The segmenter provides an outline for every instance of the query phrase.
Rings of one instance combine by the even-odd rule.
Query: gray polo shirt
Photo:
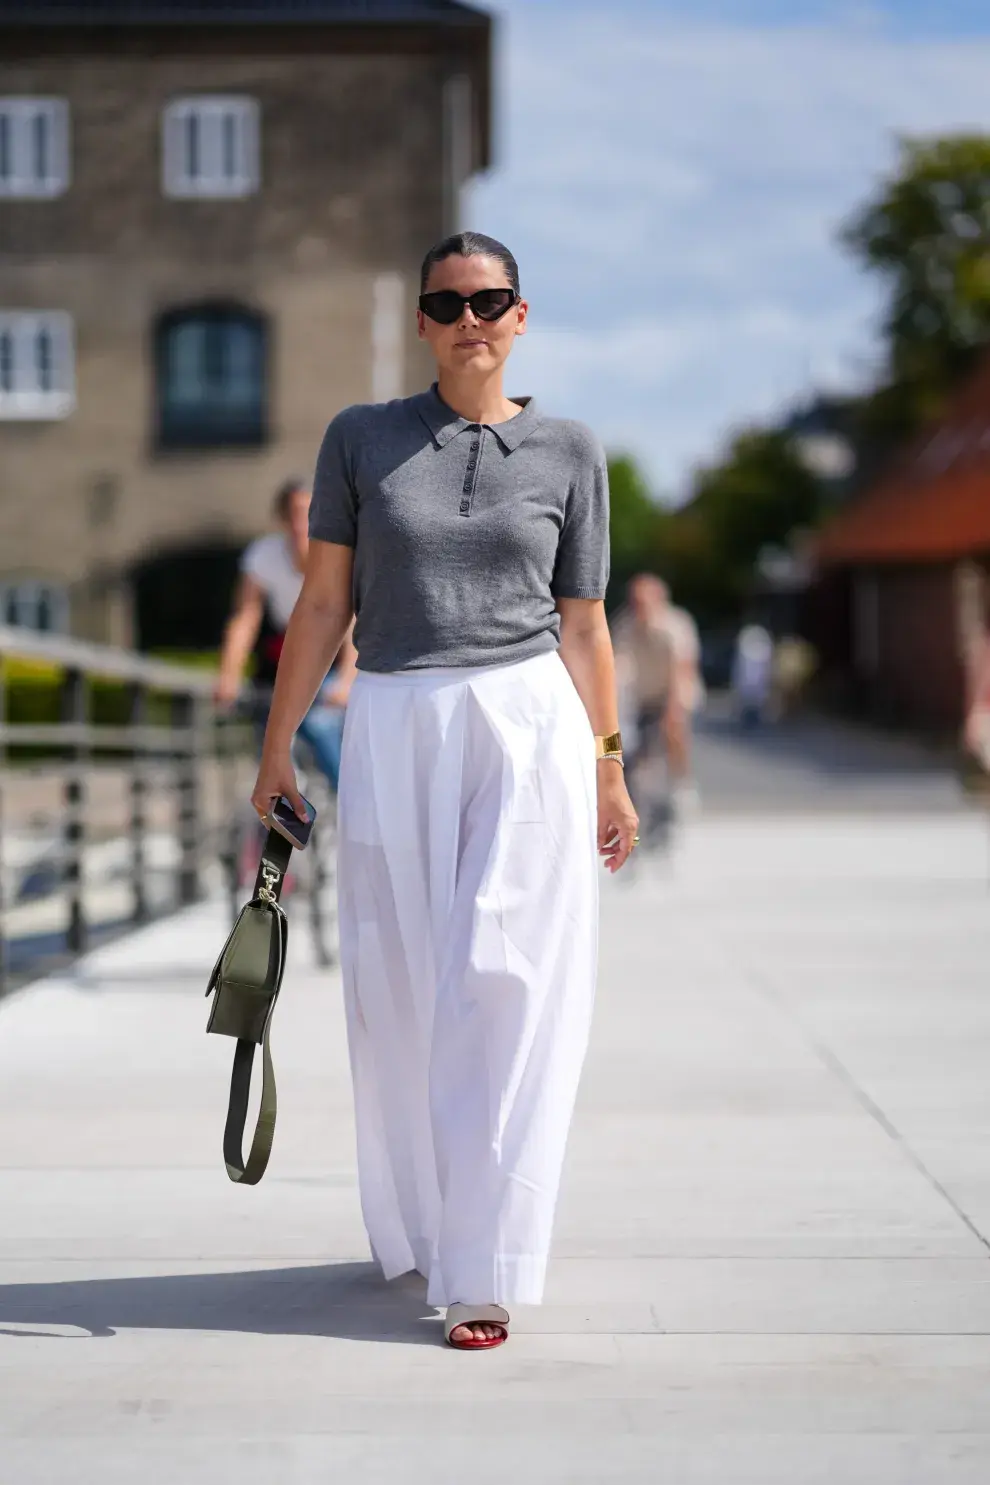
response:
[[[560,643],[556,598],[603,599],[608,575],[608,489],[604,452],[594,435],[580,423],[544,416],[531,399],[519,399],[520,413],[505,423],[480,425],[461,418],[440,399],[435,386],[427,392],[385,404],[349,406],[330,423],[318,457],[310,516],[311,537],[354,547],[355,644],[361,670],[388,672],[428,667],[481,666],[526,658],[554,648]]]

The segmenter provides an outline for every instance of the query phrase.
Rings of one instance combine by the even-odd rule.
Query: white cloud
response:
[[[821,380],[859,382],[877,349],[872,333],[879,287],[861,276],[835,243],[836,228],[894,160],[894,135],[990,127],[990,38],[926,39],[891,34],[876,17],[856,14],[811,26],[708,23],[676,18],[630,0],[612,0],[607,13],[523,0],[510,5],[502,53],[500,166],[472,195],[470,220],[510,242],[519,257],[532,307],[532,332],[519,347],[513,386],[532,390],[555,409],[586,419],[611,443],[633,449],[667,489],[679,485],[693,462],[709,457],[728,427],[771,412]]]

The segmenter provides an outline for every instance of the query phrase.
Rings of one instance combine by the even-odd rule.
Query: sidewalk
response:
[[[978,1485],[990,1478],[990,858],[985,820],[974,815],[699,820],[673,862],[639,861],[629,880],[605,884],[600,1005],[571,1151],[546,1306],[517,1313],[511,1344],[492,1355],[460,1356],[439,1345],[439,1327],[414,1284],[380,1285],[368,1264],[355,1187],[345,1047],[337,981],[306,966],[307,934],[299,924],[274,1036],[281,1109],[272,1169],[256,1190],[230,1187],[219,1155],[231,1044],[205,1035],[205,977],[225,929],[219,908],[205,907],[93,954],[74,978],[46,982],[0,1005],[0,1485],[362,1485],[499,1481],[538,1485]]]

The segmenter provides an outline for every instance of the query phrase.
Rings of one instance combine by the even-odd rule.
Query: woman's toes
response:
[[[462,1344],[473,1341],[478,1342],[497,1340],[502,1338],[503,1331],[498,1325],[476,1322],[458,1325],[452,1330],[450,1338],[452,1342]]]

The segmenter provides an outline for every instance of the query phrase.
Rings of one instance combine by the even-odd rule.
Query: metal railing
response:
[[[198,899],[204,891],[203,873],[217,852],[217,795],[223,792],[235,732],[214,709],[211,698],[213,679],[209,673],[156,661],[131,652],[0,626],[0,994],[17,982],[82,953],[96,940]],[[32,936],[17,927],[27,911],[9,855],[14,846],[21,852],[34,885],[28,903],[57,900],[63,905],[57,930],[41,934],[36,953],[29,953]],[[89,909],[101,868],[92,855],[100,840],[116,850],[115,878],[118,904],[109,921]],[[46,672],[35,684],[51,701],[57,695],[57,720],[31,721],[12,713],[11,702],[31,690],[31,666]],[[29,802],[43,792],[54,820],[49,833],[49,870],[38,874]],[[94,823],[90,795],[113,778],[112,802],[118,806],[116,822]],[[168,861],[152,870],[148,852],[153,812],[158,832],[169,844]],[[111,683],[112,719],[94,718],[94,698]]]

